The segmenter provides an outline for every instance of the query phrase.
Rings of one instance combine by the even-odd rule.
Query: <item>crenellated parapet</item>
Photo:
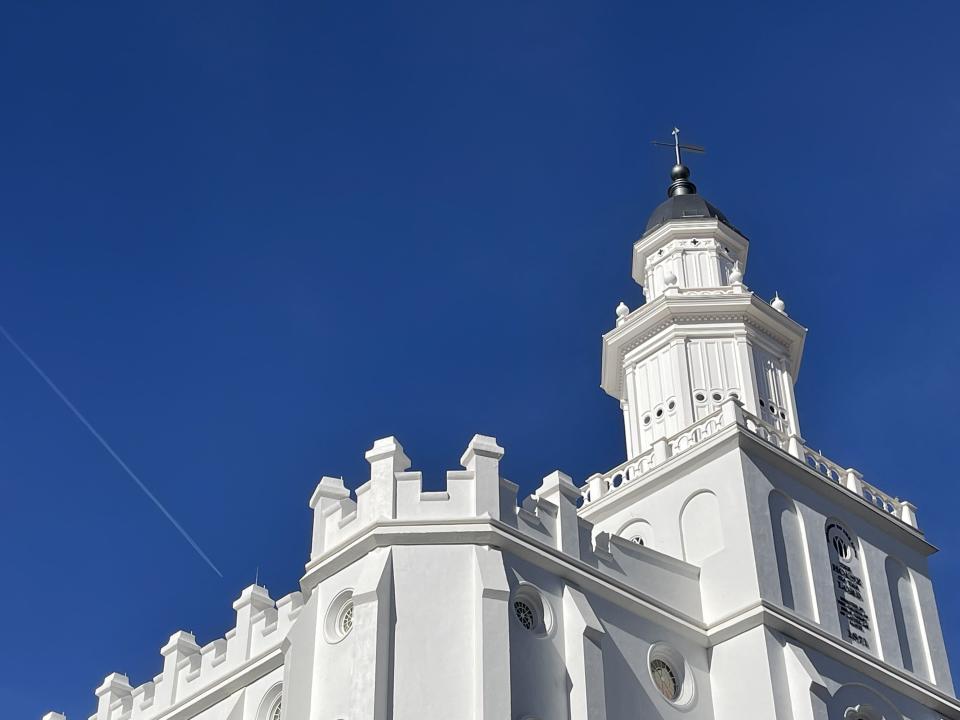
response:
[[[303,604],[301,592],[294,592],[274,602],[265,587],[251,585],[244,590],[233,606],[237,615],[237,623],[225,636],[200,647],[192,633],[180,630],[174,633],[160,651],[163,661],[163,671],[151,680],[135,687],[131,686],[126,675],[115,673],[109,674],[97,690],[98,710],[91,720],[145,720],[159,716],[171,708],[185,702],[280,647]]]
[[[322,477],[310,501],[310,507],[315,511],[311,561],[317,561],[377,524],[401,521],[415,522],[457,518],[487,518],[499,520],[515,515],[517,486],[499,475],[499,462],[504,452],[494,438],[478,435],[471,440],[461,459],[463,470],[447,471],[445,491],[425,492],[422,488],[422,472],[409,470],[411,463],[397,439],[392,437],[377,440],[365,456],[370,465],[370,479],[357,487],[354,499],[341,478]]]
[[[354,541],[383,530],[392,534],[383,544],[410,542],[414,544],[449,543],[475,544],[540,557],[581,585],[583,572],[592,575],[598,583],[669,611],[684,622],[703,623],[698,567],[606,533],[594,533],[593,524],[579,516],[582,493],[569,476],[557,470],[546,476],[535,491],[518,505],[518,486],[501,475],[500,463],[505,451],[493,437],[475,435],[460,458],[461,469],[447,471],[444,491],[423,491],[422,473],[414,470],[401,444],[393,436],[377,440],[365,456],[370,465],[370,477],[352,494],[340,478],[323,477],[308,503],[315,513],[309,572],[347,553]],[[263,586],[247,586],[234,603],[236,625],[222,637],[201,646],[191,632],[180,630],[159,650],[164,662],[161,674],[135,687],[120,673],[109,674],[97,690],[98,710],[91,720],[151,720],[190,702],[276,652],[278,665],[283,642],[304,603],[304,595],[296,591],[275,602]],[[372,548],[362,547],[358,557]]]
[[[322,477],[309,503],[314,512],[312,552],[303,583],[305,592],[317,583],[323,565],[341,566],[343,561],[337,559],[368,536],[377,533],[389,534],[382,544],[456,542],[504,546],[508,538],[556,558],[560,562],[593,571],[669,607],[695,622],[702,617],[697,568],[670,556],[603,533],[594,534],[593,525],[578,514],[583,492],[569,476],[559,471],[548,474],[534,492],[518,504],[518,486],[500,474],[500,462],[505,452],[493,437],[474,435],[460,460],[463,469],[447,471],[445,490],[428,492],[422,490],[422,472],[410,470],[411,462],[396,437],[378,439],[365,456],[370,464],[370,477],[351,494],[341,478]]]

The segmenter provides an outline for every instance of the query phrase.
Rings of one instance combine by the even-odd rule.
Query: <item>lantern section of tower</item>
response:
[[[627,460],[651,451],[657,442],[670,439],[720,410],[723,401],[732,397],[780,437],[778,444],[802,443],[794,387],[798,374],[806,330],[786,315],[784,303],[777,296],[770,304],[753,294],[744,283],[750,242],[719,210],[698,194],[685,165],[674,166],[667,199],[653,211],[643,234],[633,245],[632,277],[642,288],[647,302],[632,312],[622,303],[617,311],[616,327],[604,335],[601,387],[622,404]]]

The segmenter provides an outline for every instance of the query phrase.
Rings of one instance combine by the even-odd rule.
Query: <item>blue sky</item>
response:
[[[746,283],[766,298],[779,290],[792,317],[811,329],[797,391],[804,436],[832,459],[862,469],[868,481],[918,504],[921,524],[943,552],[932,560],[949,650],[960,663],[960,550],[954,497],[958,339],[954,274],[960,261],[953,195],[960,150],[956,3],[747,3],[396,2],[7,2],[0,7],[0,320],[205,550],[224,577],[209,568],[17,353],[0,341],[0,459],[5,497],[0,536],[5,593],[4,651],[0,652],[0,704],[6,717],[35,717],[52,708],[83,719],[94,709],[93,689],[108,671],[123,671],[138,685],[160,671],[159,648],[175,629],[191,629],[204,644],[232,626],[231,602],[258,572],[276,598],[295,589],[309,550],[308,498],[320,475],[343,475],[354,488],[365,476],[364,452],[377,437],[395,434],[435,488],[475,432],[495,435],[506,449],[504,473],[528,491],[556,467],[580,479],[623,460],[622,426],[616,402],[599,389],[600,333],[612,327],[616,303],[642,301],[629,273],[631,245],[666,188],[670,158],[648,144],[677,124],[709,153],[692,161],[695,182],[753,241]]]

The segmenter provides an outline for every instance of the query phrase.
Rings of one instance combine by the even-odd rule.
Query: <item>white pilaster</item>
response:
[[[365,455],[371,469],[371,476],[363,505],[366,519],[386,518],[391,519],[396,517],[396,500],[397,488],[395,474],[410,469],[411,462],[404,452],[403,447],[396,438],[392,436],[376,440],[373,446]]]
[[[160,651],[164,659],[162,681],[156,685],[154,699],[158,707],[169,707],[176,702],[181,672],[188,669],[182,665],[187,658],[195,658],[197,665],[200,660],[200,647],[196,642],[193,634],[185,631],[178,631],[171,636],[168,642]]]
[[[601,623],[583,592],[569,584],[564,587],[563,601],[564,633],[564,647],[567,670],[570,677],[570,719],[575,720],[607,720],[604,681],[603,650],[602,642],[606,633]]]
[[[376,548],[362,560],[363,564],[353,597],[354,668],[351,686],[352,720],[387,720],[392,699],[389,695],[389,679],[392,662],[391,643],[393,632],[392,604],[393,582],[392,554],[390,548]]]
[[[228,644],[228,661],[232,663],[238,663],[242,662],[250,657],[253,639],[254,624],[259,614],[269,608],[274,608],[274,602],[265,588],[255,584],[244,589],[238,599],[233,603],[233,607],[236,612],[236,621],[235,634]]]
[[[477,601],[474,632],[476,651],[472,660],[476,666],[474,714],[474,720],[511,720],[511,695],[509,625],[509,606],[510,592],[501,552],[487,547],[474,546],[475,569],[474,580]]]
[[[504,449],[498,445],[495,438],[481,435],[474,435],[461,459],[463,467],[474,474],[474,511],[478,517],[485,515],[499,520],[501,511],[499,462],[504,454]]]
[[[98,701],[97,712],[95,716],[96,720],[116,720],[130,711],[132,704],[132,688],[126,675],[119,673],[111,673],[95,691]]]

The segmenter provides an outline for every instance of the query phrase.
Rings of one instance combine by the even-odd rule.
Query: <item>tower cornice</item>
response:
[[[726,256],[732,261],[739,261],[741,269],[745,269],[748,255],[749,245],[747,238],[717,218],[701,218],[669,221],[646,233],[635,242],[633,249],[632,277],[640,285],[646,287],[648,283],[648,267],[656,264],[658,256],[662,256],[666,247],[675,242],[689,240],[712,241],[718,244]]]
[[[755,333],[764,336],[784,349],[793,378],[797,378],[807,329],[775,309],[754,294],[736,287],[724,287],[701,290],[686,290],[676,289],[639,308],[625,317],[618,326],[603,336],[603,348],[601,386],[611,396],[621,399],[622,394],[625,360],[628,353],[648,343],[663,341],[667,342],[673,336],[710,334],[716,336],[731,336],[741,333]]]

